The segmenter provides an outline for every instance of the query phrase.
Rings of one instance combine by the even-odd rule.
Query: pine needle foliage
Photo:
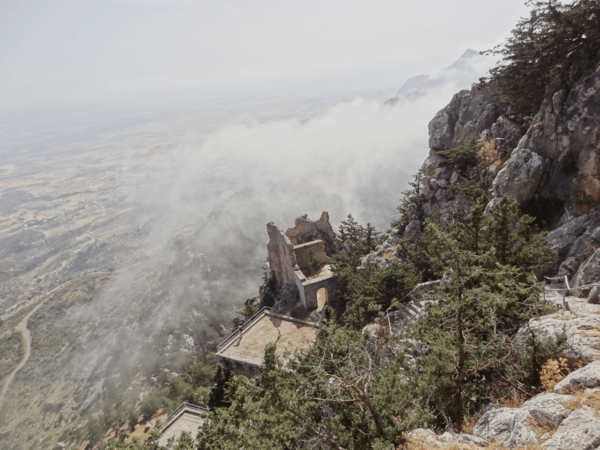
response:
[[[539,299],[539,292],[536,288],[535,270],[549,260],[551,254],[546,240],[542,239],[531,225],[532,218],[520,216],[517,204],[504,197],[491,211],[491,216],[485,216],[483,205],[477,205],[465,221],[446,231],[434,223],[427,223],[422,238],[433,266],[439,275],[445,275],[449,281],[448,286],[439,289],[436,294],[438,304],[427,309],[427,317],[418,321],[414,333],[414,338],[427,346],[428,351],[416,361],[426,383],[430,388],[430,402],[441,426],[452,422],[461,430],[464,417],[474,411],[470,398],[489,397],[494,386],[506,381],[507,367],[514,361],[512,338],[519,328],[530,319],[547,312],[547,308]]]
[[[538,110],[545,95],[563,89],[569,90],[578,79],[588,70],[595,70],[600,59],[600,3],[596,0],[577,0],[568,2],[529,0],[526,4],[531,8],[529,16],[521,19],[504,44],[484,53],[501,56],[502,60],[498,66],[491,70],[489,80],[497,89],[500,98],[510,104],[512,113],[530,118]]]
[[[241,376],[234,377],[229,389],[231,407],[212,410],[210,420],[203,428],[199,438],[200,449],[280,449],[305,448],[356,449],[388,449],[393,447],[398,437],[427,419],[427,414],[416,400],[422,387],[417,377],[407,376],[412,370],[401,354],[395,356],[385,335],[370,346],[362,334],[334,325],[321,324],[314,345],[300,354],[284,360],[276,356],[276,344],[269,344],[266,349],[264,362],[256,379],[250,380]]]
[[[332,259],[332,269],[337,278],[338,290],[337,294],[348,307],[344,322],[346,326],[354,330],[360,330],[375,319],[395,301],[404,298],[414,287],[420,281],[417,273],[406,264],[394,263],[383,269],[379,268],[368,262],[362,263],[363,257],[376,249],[383,239],[380,233],[368,223],[366,227],[359,224],[349,215],[347,220],[342,222],[339,229],[338,249]]]

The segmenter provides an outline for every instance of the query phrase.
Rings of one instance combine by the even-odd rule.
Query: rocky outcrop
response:
[[[488,412],[479,420],[474,428],[473,433],[477,437],[488,440],[494,438],[500,446],[511,448],[526,446],[528,444],[535,444],[537,441],[536,434],[527,423],[532,417],[526,409],[504,408],[500,408]]]
[[[554,392],[544,392],[530,399],[518,408],[499,408],[488,411],[479,420],[473,430],[474,435],[487,440],[495,440],[501,447],[516,448],[531,444],[542,444],[541,448],[556,450],[561,449],[596,450],[600,443],[600,305],[591,305],[580,299],[567,297],[571,311],[543,316],[538,320],[531,320],[530,327],[535,331],[554,336],[564,334],[567,339],[567,345],[563,356],[586,365],[574,371],[554,386]],[[521,339],[528,328],[522,328],[516,338]]]
[[[496,101],[491,88],[474,85],[471,90],[460,91],[429,123],[429,141],[430,153],[423,166],[422,203],[409,206],[404,228],[397,231],[399,238],[414,239],[421,230],[426,219],[434,215],[443,223],[450,223],[466,216],[474,204],[473,200],[460,194],[452,186],[460,182],[461,177],[446,164],[439,151],[451,149],[465,142],[478,141],[481,145],[480,154],[488,166],[493,197],[487,210],[505,194],[520,202],[524,212],[536,217],[537,223],[550,232],[548,238],[556,253],[544,272],[546,276],[565,275],[576,278],[571,285],[575,287],[600,280],[600,255],[593,255],[600,244],[600,135],[600,68],[582,78],[570,91],[560,90],[547,97],[527,130],[522,129],[511,116],[508,108]],[[369,261],[381,265],[391,258],[386,255],[386,244],[395,248],[398,239],[393,237],[373,255],[368,256]]]
[[[516,146],[523,132],[520,126],[509,118],[507,107],[496,102],[493,97],[493,91],[488,87],[473,85],[472,89],[460,91],[443,110],[439,111],[429,124],[429,141],[430,151],[428,157],[423,165],[424,175],[421,182],[423,201],[419,204],[409,204],[406,225],[402,228],[394,229],[390,238],[372,253],[363,259],[363,263],[373,263],[380,267],[385,267],[402,257],[397,243],[402,239],[412,240],[421,232],[426,219],[436,215],[442,223],[450,223],[460,220],[469,213],[474,204],[472,199],[460,194],[453,188],[461,182],[461,176],[453,170],[437,152],[451,149],[465,142],[479,141],[481,145],[480,154],[489,166],[489,173],[492,179],[508,157],[510,150]]]
[[[600,244],[600,209],[596,209],[576,218],[565,214],[554,230],[550,231],[547,238],[555,252],[552,260],[548,265],[545,271],[547,276],[552,276],[556,275],[562,277],[566,275],[570,278],[576,273],[581,263],[591,256],[594,251],[593,246]],[[575,286],[581,285],[579,284],[572,284]]]
[[[447,447],[469,450],[479,447],[485,447],[489,445],[489,442],[476,436],[465,434],[459,434],[450,432],[446,432],[440,435],[436,435],[432,430],[420,428],[408,433],[407,437],[409,441],[423,443],[431,448],[442,448]]]
[[[573,297],[566,297],[569,311],[563,311],[553,314],[543,316],[538,319],[532,319],[527,327],[522,328],[517,335],[517,339],[525,339],[529,332],[529,328],[539,335],[550,336],[556,338],[564,337],[566,341],[564,352],[565,356],[585,363],[589,363],[600,359],[600,306],[587,303],[586,300]]]
[[[545,392],[531,399],[518,408],[501,408],[492,410],[483,415],[474,427],[473,434],[481,439],[490,440],[495,440],[499,446],[509,448],[517,448],[540,443],[543,449],[562,450],[568,449],[585,450],[595,450],[600,443],[600,418],[596,409],[583,404],[578,404],[573,396],[567,395],[561,395]],[[549,429],[553,434],[542,432]]]
[[[464,90],[454,95],[450,103],[435,115],[428,125],[429,131],[429,147],[432,152],[454,148],[462,142],[470,142],[479,139],[482,132],[492,126],[505,110],[496,103],[492,97],[493,93],[491,89],[483,88],[476,85],[470,90]]]
[[[562,450],[566,449],[575,450],[596,450],[600,445],[600,418],[597,411],[588,406],[584,406],[572,412],[561,424],[552,437],[542,444],[542,448],[546,450]]]
[[[573,392],[587,388],[593,388],[600,387],[600,360],[591,363],[582,368],[571,373],[554,387],[554,391],[559,394]]]
[[[591,211],[600,203],[600,159],[598,155],[600,140],[600,69],[582,78],[568,93],[564,90],[559,90],[545,100],[539,112],[533,120],[530,127],[507,163],[494,182],[494,193],[497,199],[506,194],[524,204],[529,201],[552,207],[550,222],[554,219],[558,220],[565,213],[576,218]]]
[[[513,199],[522,203],[532,198],[538,189],[549,164],[547,160],[531,150],[523,147],[519,146],[513,153],[503,168],[498,174],[493,182],[493,188],[496,196],[491,205],[499,200],[502,196],[506,194]]]

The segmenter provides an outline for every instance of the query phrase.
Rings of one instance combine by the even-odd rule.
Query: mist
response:
[[[266,259],[267,221],[286,229],[303,213],[314,219],[327,210],[335,230],[348,214],[385,232],[398,214],[395,208],[409,180],[428,155],[427,124],[459,89],[468,88],[496,62],[482,57],[449,67],[469,48],[486,49],[500,42],[523,10],[512,2],[466,0],[460,4],[439,1],[402,3],[380,0],[374,3],[340,2],[294,4],[268,1],[218,3],[190,0],[147,0],[79,2],[8,1],[0,4],[0,269],[0,345],[12,338],[11,355],[0,368],[1,377],[19,360],[19,341],[11,334],[26,312],[41,304],[27,323],[32,335],[32,356],[10,385],[0,418],[0,428],[13,431],[15,441],[33,430],[29,417],[39,415],[42,426],[63,428],[100,408],[103,382],[115,379],[133,388],[131,396],[163,386],[159,374],[176,373],[190,355],[210,353],[231,329],[233,319],[246,300],[258,294]],[[43,415],[40,407],[49,403],[64,405],[58,411]]]
[[[128,98],[159,98],[186,89],[191,96],[202,90],[225,90],[234,86],[267,83],[345,68],[386,67],[392,74],[399,63],[410,63],[415,70],[406,77],[435,71],[450,63],[467,48],[488,49],[501,42],[525,10],[522,0],[480,0],[409,2],[378,0],[370,2],[332,0],[325,2],[278,2],[271,0],[216,2],[197,0],[162,1],[154,0],[4,0],[0,5],[0,114],[106,102],[119,103]],[[396,83],[400,84],[405,75],[396,71]],[[363,85],[375,83],[372,72]]]

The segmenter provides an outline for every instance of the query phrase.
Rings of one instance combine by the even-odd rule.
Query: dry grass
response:
[[[557,428],[552,428],[544,424],[539,423],[535,418],[531,417],[525,420],[525,424],[536,434],[536,438],[538,439],[547,432],[552,435],[556,432]]]
[[[440,447],[428,444],[423,440],[410,440],[396,449],[398,450],[439,450]],[[443,450],[462,450],[469,447],[472,450],[479,450],[483,449],[488,450],[507,450],[507,447],[502,447],[492,441],[488,446],[482,447],[474,445],[468,446],[464,444],[460,445],[454,444],[443,445]],[[530,444],[525,446],[512,449],[513,450],[542,450],[541,443],[536,444]]]
[[[578,330],[593,330],[600,331],[600,327],[596,326],[588,325],[582,325],[578,327]]]
[[[504,399],[500,402],[499,407],[518,408],[522,406],[530,397],[522,393],[518,392],[513,395],[512,397],[508,397]]]
[[[584,405],[592,407],[596,412],[595,416],[600,416],[600,392],[587,392],[587,394],[585,390],[580,390],[571,394],[574,398],[570,400],[562,402],[563,406],[568,409],[573,410],[577,409]]]
[[[477,414],[464,423],[463,424],[463,433],[468,434],[472,435],[473,434],[473,430],[476,424],[483,414]]]
[[[547,360],[540,372],[540,378],[543,388],[550,392],[553,392],[554,387],[568,375],[571,371],[568,365],[568,362],[566,358],[561,357],[559,358],[552,358]]]

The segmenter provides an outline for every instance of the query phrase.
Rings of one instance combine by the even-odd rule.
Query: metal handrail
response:
[[[239,334],[251,326],[258,318],[261,315],[265,312],[270,310],[271,308],[267,306],[264,306],[240,327],[229,335],[224,341],[217,345],[217,350],[219,351]]]
[[[196,410],[201,413],[208,413],[210,412],[209,408],[204,407],[184,402],[175,410],[169,414],[167,416],[163,424],[161,424],[159,431],[162,431],[163,427],[167,425],[171,419],[177,415],[183,410],[187,409]]]
[[[574,290],[579,290],[591,287],[596,287],[600,286],[600,282],[575,287],[571,287],[567,276],[562,277],[544,277],[548,280],[562,280],[564,284],[563,288],[547,288],[543,284],[542,290],[544,297],[545,302],[545,290],[556,291],[563,291],[563,299],[562,304],[563,310],[570,310],[566,297],[567,292]]]

